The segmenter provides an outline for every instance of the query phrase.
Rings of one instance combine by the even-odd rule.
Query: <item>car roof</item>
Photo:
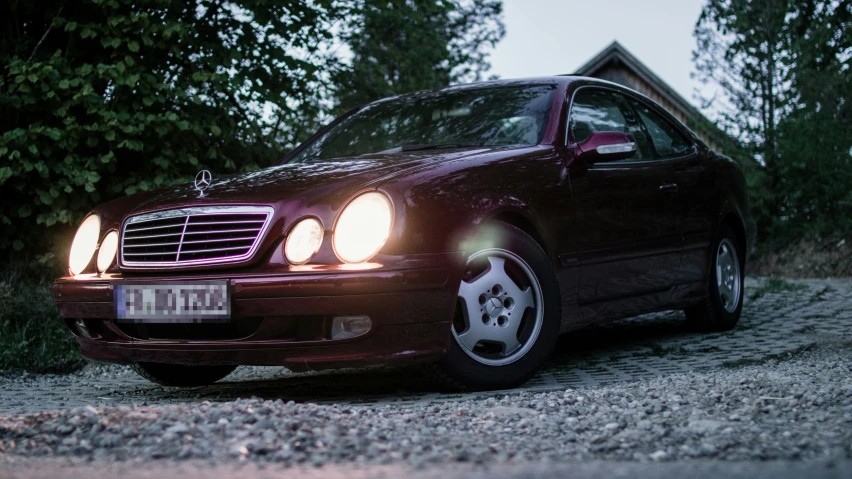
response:
[[[633,92],[633,90],[616,83],[596,78],[571,75],[557,75],[553,76],[487,80],[448,86],[439,88],[423,90],[392,96],[377,100],[370,103],[379,103],[399,98],[431,93],[459,91],[469,89],[508,86],[527,86],[546,85],[565,86],[571,83],[580,81],[585,84],[596,84],[613,87],[625,91]]]

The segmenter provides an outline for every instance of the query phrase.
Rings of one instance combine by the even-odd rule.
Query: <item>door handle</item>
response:
[[[662,184],[659,188],[661,193],[668,194],[673,194],[678,192],[678,185],[675,183],[664,183],[666,184]]]

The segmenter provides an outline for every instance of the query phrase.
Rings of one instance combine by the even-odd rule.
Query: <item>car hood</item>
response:
[[[279,206],[286,202],[310,206],[322,202],[326,208],[336,209],[358,191],[372,187],[385,180],[403,175],[407,172],[437,162],[476,156],[507,148],[482,147],[473,149],[434,150],[365,155],[354,157],[285,164],[224,178],[218,178],[214,170],[211,184],[202,197],[191,182],[183,183],[119,199],[107,205],[114,216],[124,217],[144,213],[169,209],[213,205],[237,205],[246,204]]]

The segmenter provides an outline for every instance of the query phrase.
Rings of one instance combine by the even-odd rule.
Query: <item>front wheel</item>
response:
[[[175,387],[192,387],[209,385],[226,377],[235,370],[237,366],[222,365],[206,366],[182,365],[155,363],[137,363],[132,366],[139,375],[150,381],[164,386]]]
[[[740,244],[733,230],[724,223],[721,227],[713,249],[709,283],[709,295],[702,304],[691,307],[685,310],[688,321],[700,329],[714,331],[723,331],[732,329],[736,326],[741,314],[743,302],[744,268],[745,252],[744,245]]]
[[[459,291],[457,308],[452,327],[452,340],[447,356],[438,363],[426,367],[426,371],[444,387],[455,390],[474,389],[505,389],[519,386],[534,376],[547,360],[555,345],[558,336],[561,311],[558,283],[549,258],[535,240],[522,231],[510,225],[500,223],[469,257]]]

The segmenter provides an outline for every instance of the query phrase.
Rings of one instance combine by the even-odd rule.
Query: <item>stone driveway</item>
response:
[[[764,278],[748,278],[746,282],[746,300],[739,326],[731,332],[705,334],[692,332],[685,327],[683,312],[669,312],[646,315],[573,333],[562,338],[549,365],[522,389],[529,391],[544,391],[588,387],[711,368],[733,368],[741,365],[768,362],[798,353],[820,343],[849,339],[852,335],[852,280],[772,280]],[[0,375],[0,416],[29,412],[87,406],[146,405],[207,400],[218,401],[255,397],[322,403],[374,404],[429,403],[466,399],[483,393],[459,394],[441,394],[434,392],[422,378],[410,371],[365,370],[307,374],[293,374],[282,368],[243,367],[223,382],[212,386],[187,390],[163,388],[142,380],[126,367],[97,365],[71,376]]]

